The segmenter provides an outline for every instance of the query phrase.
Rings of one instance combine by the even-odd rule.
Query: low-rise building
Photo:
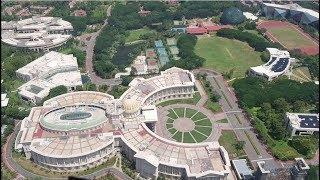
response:
[[[236,173],[238,179],[241,180],[252,180],[254,179],[253,172],[247,164],[247,163],[246,159],[235,159],[237,160],[232,160],[231,163]]]
[[[259,180],[268,180],[270,176],[270,172],[271,173],[269,169],[266,165],[265,161],[258,161],[257,164],[258,166],[256,175],[256,179]]]
[[[286,119],[287,128],[291,137],[293,136],[302,135],[311,135],[315,133],[319,133],[319,114],[303,113],[286,113]]]
[[[1,135],[2,137],[7,127],[7,125],[1,125]]]
[[[21,48],[25,48],[38,51],[43,50],[47,51],[50,49],[60,46],[72,37],[71,33],[73,30],[72,24],[57,17],[33,17],[18,21],[11,21],[9,22],[5,21],[1,21],[1,38],[2,42],[12,46]]]
[[[78,69],[77,58],[72,55],[67,55],[53,51],[52,51],[35,60],[23,67],[17,70],[16,73],[17,77],[27,82],[18,88],[19,94],[23,100],[30,101],[35,104],[40,103],[44,97],[46,97],[49,93],[50,89],[60,85],[63,85],[69,88],[69,90],[74,90],[77,85],[82,85],[81,75]]]
[[[243,12],[243,14],[246,18],[247,19],[253,21],[259,20],[258,19],[258,17],[253,14],[249,12]]]
[[[281,50],[274,48],[267,48],[267,50],[270,54],[270,58],[268,62],[262,65],[254,67],[251,67],[248,73],[249,75],[254,76],[260,77],[269,81],[271,81],[276,78],[288,72],[291,62],[292,61],[294,61],[294,58],[291,58],[289,53],[290,52]]]

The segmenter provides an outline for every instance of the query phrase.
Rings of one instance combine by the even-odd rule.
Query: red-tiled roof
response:
[[[41,138],[44,130],[38,125],[36,130],[33,135],[33,138]]]
[[[202,27],[188,27],[187,29],[187,33],[190,34],[203,34],[207,33],[207,29],[206,29]]]

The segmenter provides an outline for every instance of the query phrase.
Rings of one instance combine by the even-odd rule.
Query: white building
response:
[[[158,102],[179,98],[190,98],[194,95],[195,80],[194,75],[188,71],[177,68],[172,68],[162,72],[159,76],[147,79],[137,78],[130,83],[130,87],[119,99],[115,99],[110,95],[101,92],[85,91],[69,93],[55,97],[46,101],[42,107],[36,107],[32,108],[30,115],[23,120],[15,144],[15,149],[24,151],[27,158],[32,158],[34,162],[51,170],[62,171],[78,171],[102,163],[117,152],[122,151],[127,157],[135,162],[136,169],[142,177],[154,179],[160,175],[170,179],[186,178],[191,179],[233,179],[230,170],[230,163],[227,151],[215,141],[192,144],[181,143],[168,140],[156,134],[146,124],[154,124],[157,120],[157,110],[154,104]]]
[[[1,94],[1,107],[6,107],[8,105],[9,99],[8,97],[7,99],[7,95],[8,94],[5,93]]]
[[[249,71],[249,75],[253,76],[257,76],[266,79],[270,81],[282,75],[287,72],[288,72],[290,65],[290,64],[292,60],[293,62],[294,58],[290,58],[290,55],[288,51],[284,51],[274,48],[267,48],[267,49],[270,54],[270,58],[268,62],[262,65],[254,67],[251,67]]]
[[[253,14],[249,12],[243,12],[243,14],[246,18],[247,19],[254,21],[258,20],[258,17]]]
[[[37,51],[44,50],[48,50],[60,46],[72,37],[71,33],[73,30],[72,24],[57,17],[33,17],[18,21],[13,21],[7,22],[5,21],[1,21],[1,40],[5,43],[15,47],[26,48]]]
[[[16,73],[17,77],[27,82],[18,88],[20,96],[25,100],[30,101],[36,104],[42,101],[42,99],[48,95],[50,90],[56,86],[63,85],[69,88],[69,90],[74,90],[77,85],[82,85],[81,75],[78,69],[77,58],[72,55],[67,55],[53,51],[52,51],[35,60],[23,67],[17,70]]]
[[[319,114],[298,113],[286,113],[286,118],[287,128],[290,133],[290,136],[305,135],[311,135],[319,132]]]
[[[262,3],[262,10],[265,16],[269,18],[272,18],[281,19],[289,17],[300,23],[307,24],[315,25],[319,23],[319,12],[310,9],[304,8],[297,4],[296,3],[292,4],[283,4],[266,3]]]

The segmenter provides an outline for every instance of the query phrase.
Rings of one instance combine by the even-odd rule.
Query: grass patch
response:
[[[254,149],[258,156],[259,154],[260,156],[260,153],[256,146],[251,137],[248,133],[247,131],[244,131],[246,136],[249,140]]]
[[[198,113],[191,118],[191,119],[195,121],[198,120],[205,118],[207,117],[203,114],[204,113],[199,112]]]
[[[159,105],[165,107],[163,106],[167,106],[173,104],[189,104],[196,105],[201,98],[201,96],[199,92],[196,92],[193,96],[193,98],[181,99],[177,99],[165,101],[158,104]]]
[[[174,113],[172,109],[170,109],[168,110],[169,114],[167,116],[173,119],[177,119],[178,118],[176,114]]]
[[[195,143],[195,141],[194,140],[189,132],[185,132],[184,135],[183,142],[186,143]]]
[[[186,113],[185,114],[187,118],[191,118],[197,111],[197,110],[186,108]]]
[[[201,142],[207,139],[207,137],[200,133],[194,130],[190,132],[197,142]]]
[[[179,142],[182,142],[182,132],[180,132],[178,131],[172,138]]]
[[[221,146],[222,146],[226,149],[230,156],[234,157],[233,158],[245,155],[245,152],[242,150],[240,150],[240,151],[235,148],[234,145],[235,144],[239,141],[238,140],[234,132],[230,130],[223,130],[221,135],[218,141]]]
[[[240,125],[241,124],[242,124],[241,120],[240,119],[236,114],[235,116],[236,118]]]
[[[299,31],[292,27],[288,26],[289,27],[285,27],[269,28],[268,31],[269,32],[281,43],[285,45],[288,49],[292,49],[299,48],[307,46],[314,46],[315,44],[314,42],[307,38],[299,32]]]
[[[209,109],[210,110],[214,113],[218,112],[222,112],[221,106],[220,106],[218,102],[213,102],[210,100],[208,100],[205,104],[205,108]]]
[[[173,136],[174,132],[175,134],[177,130],[174,128],[168,129],[168,130]]]
[[[183,108],[175,108],[173,109],[178,116],[178,119],[180,117],[184,117],[184,113],[185,109]]]
[[[171,124],[167,123],[166,126],[167,129],[169,129],[173,127],[173,124]]]
[[[126,37],[125,42],[126,43],[132,42],[135,41],[140,40],[140,36],[146,34],[150,32],[155,32],[153,31],[148,28],[140,28],[142,29],[133,30],[129,31],[129,35]]]
[[[215,122],[219,123],[228,123],[228,119],[224,118],[226,119],[222,119]]]
[[[206,136],[210,136],[210,135],[212,131],[212,127],[206,127],[196,126],[195,129],[196,130],[206,135]]]
[[[225,38],[217,37],[215,34],[210,37],[199,38],[195,47],[195,53],[199,56],[205,58],[206,60],[204,64],[204,67],[216,70],[221,73],[226,72],[233,68],[234,68],[234,77],[243,77],[248,69],[253,66],[259,65],[263,63],[260,58],[260,53],[255,51],[246,43],[239,41]]]
[[[212,124],[211,121],[208,119],[203,119],[203,120],[195,122],[196,127],[197,125],[206,126],[210,126],[211,128]]]
[[[294,68],[292,72],[291,79],[294,80],[295,80],[299,82],[305,82],[312,81],[312,78],[309,70],[308,67],[301,67],[297,68]]]
[[[174,121],[174,119],[170,118],[168,118],[166,122],[167,123],[173,123]]]

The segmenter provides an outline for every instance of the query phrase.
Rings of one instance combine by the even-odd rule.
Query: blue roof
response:
[[[155,44],[156,48],[164,47],[162,41],[160,40],[156,41],[155,40]]]
[[[168,56],[168,55],[165,48],[158,48],[157,51],[159,57],[164,56]]]
[[[163,66],[170,61],[168,57],[166,56],[161,56],[163,57],[159,57],[161,67],[162,66]]]
[[[271,70],[275,72],[282,72],[287,66],[289,62],[289,58],[280,58],[277,63],[272,66]]]

